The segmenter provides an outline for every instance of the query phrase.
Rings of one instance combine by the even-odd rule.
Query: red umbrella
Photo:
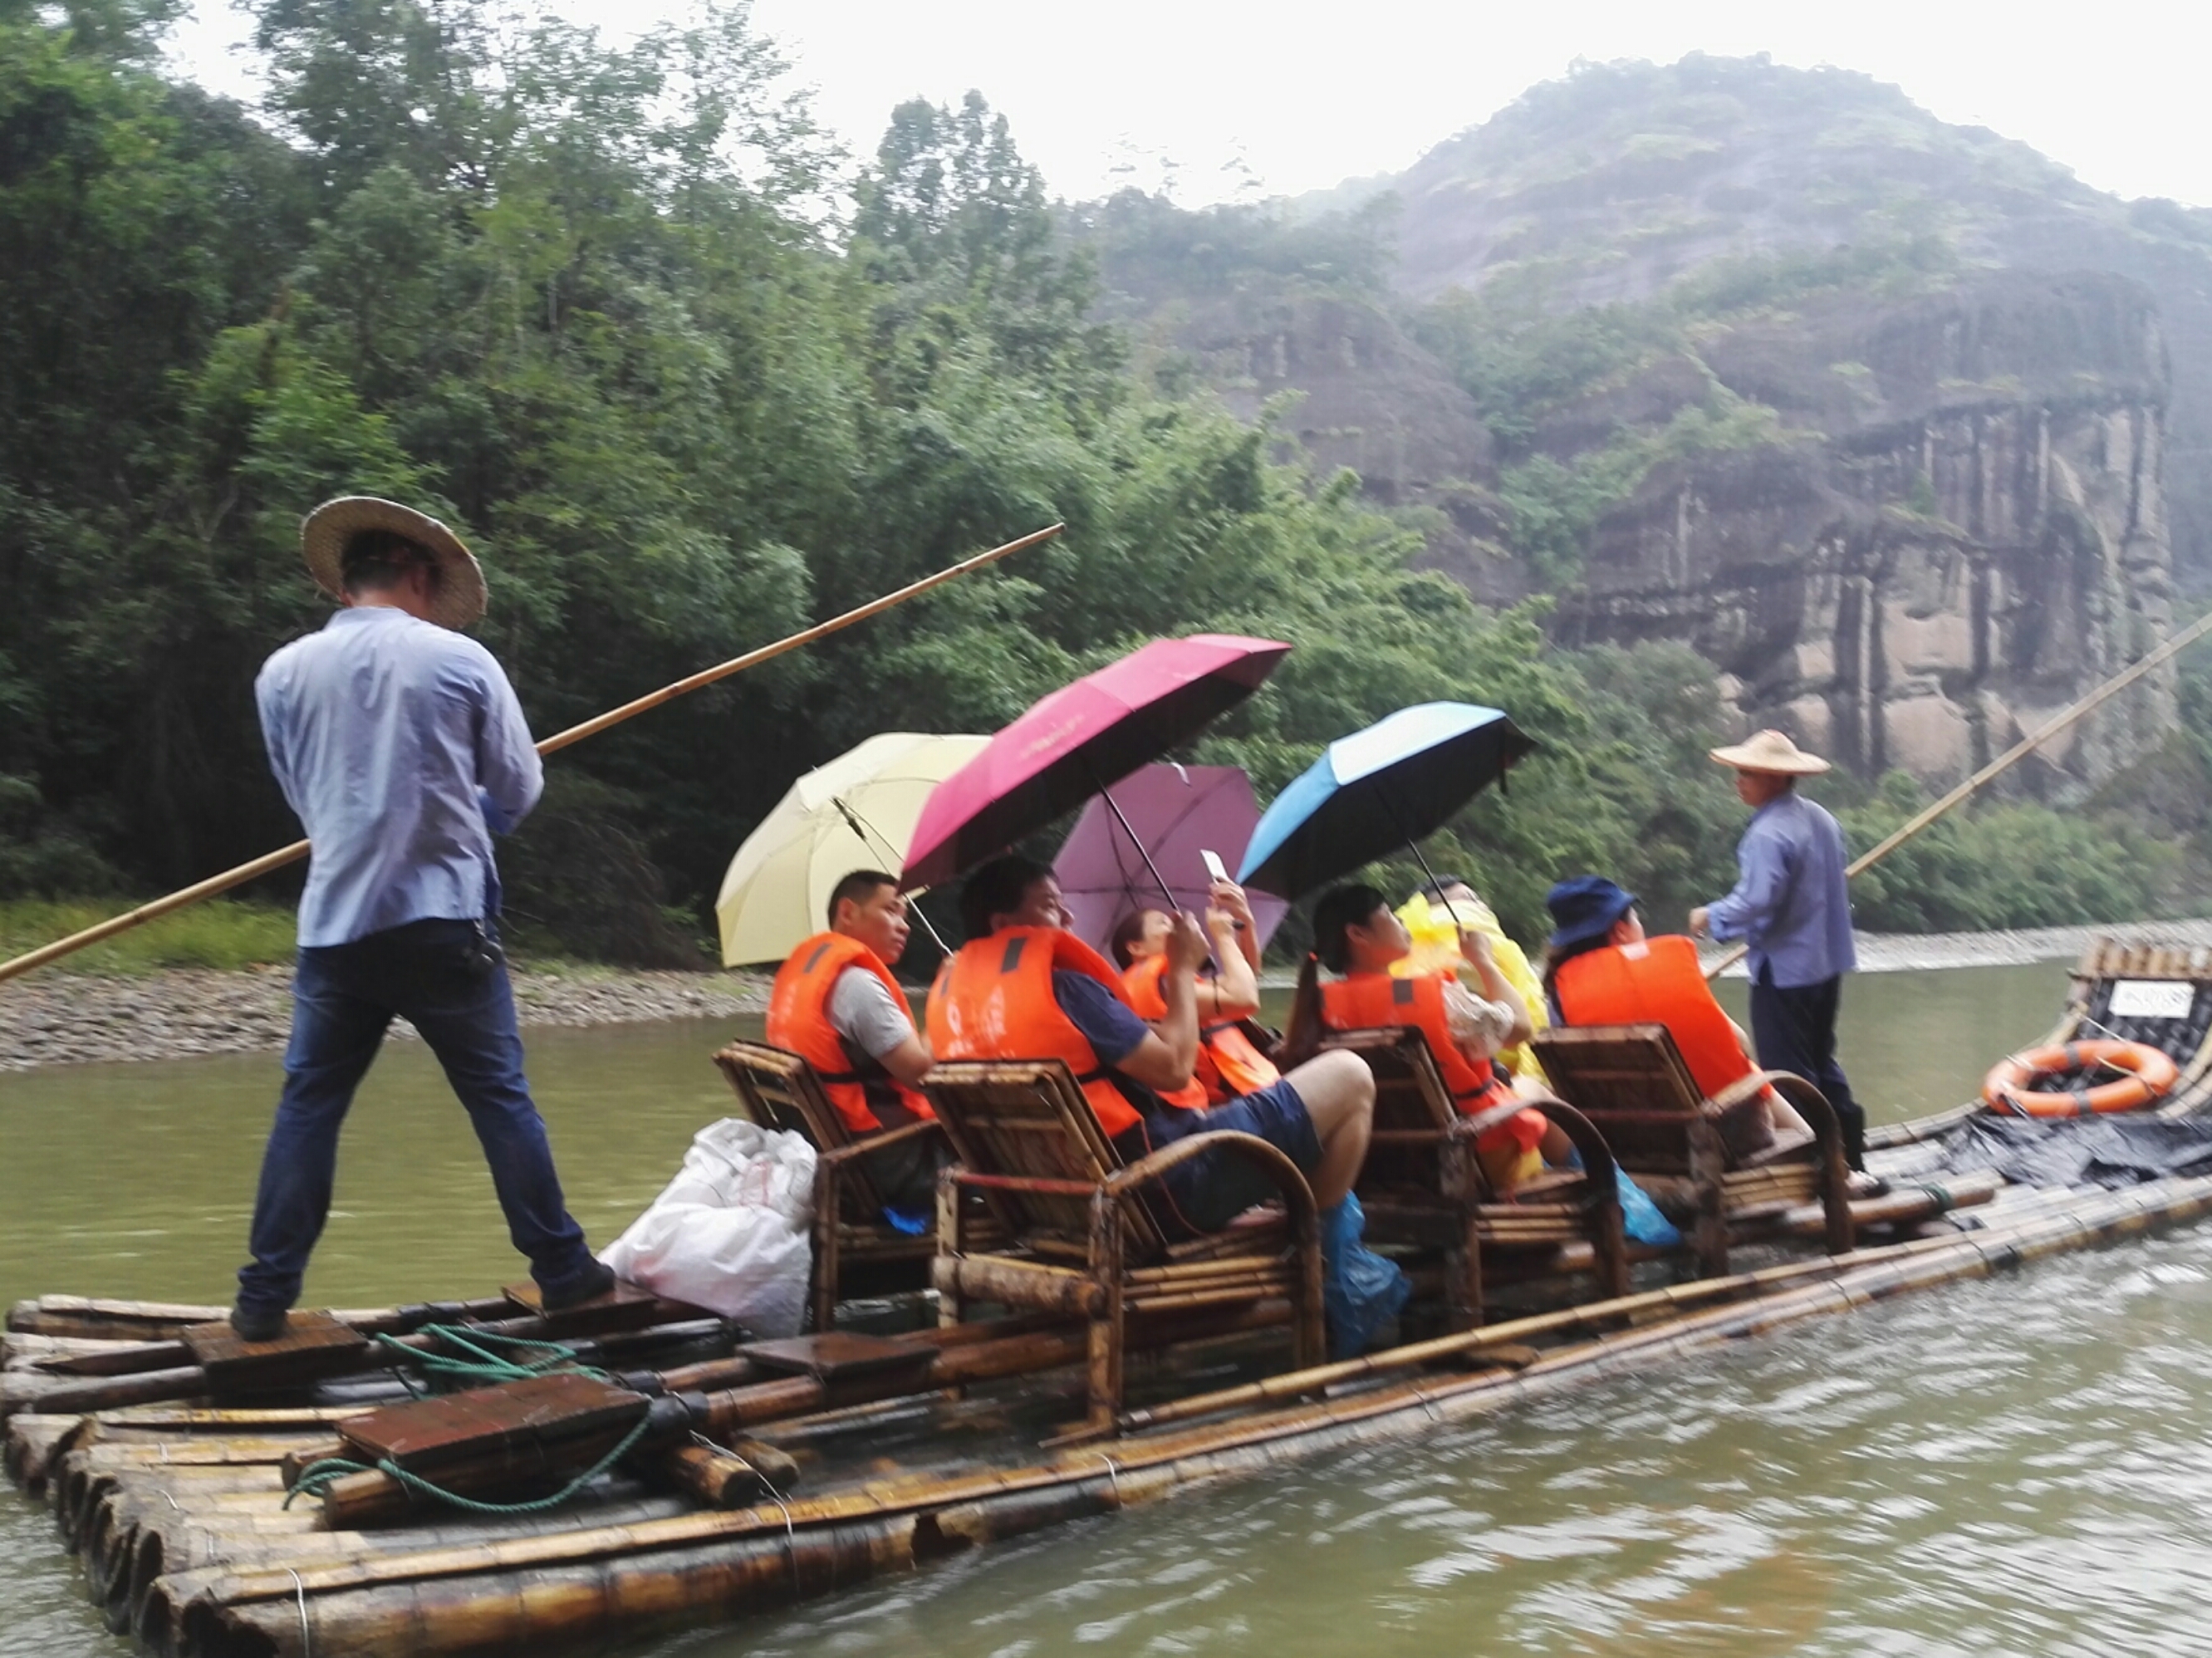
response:
[[[1287,643],[1239,636],[1206,635],[1153,642],[1045,697],[995,735],[983,750],[933,791],[914,832],[902,878],[906,888],[940,884],[1046,825],[1090,797],[1182,744],[1258,688],[1291,647]]]

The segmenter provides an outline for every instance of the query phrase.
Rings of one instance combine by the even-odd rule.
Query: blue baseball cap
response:
[[[1606,934],[1637,903],[1636,896],[1606,878],[1586,874],[1561,881],[1550,890],[1546,902],[1556,924],[1547,946],[1556,951]]]

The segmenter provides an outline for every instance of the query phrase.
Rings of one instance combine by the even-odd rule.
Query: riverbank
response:
[[[289,967],[234,969],[168,969],[126,976],[40,974],[0,987],[0,1072],[69,1064],[172,1059],[199,1054],[282,1049],[289,1025]],[[765,1011],[769,985],[766,975],[633,971],[596,967],[520,968],[514,974],[517,1002],[525,1027],[583,1026],[688,1017],[726,1017]],[[1913,935],[1861,933],[1857,942],[1862,972],[1893,972],[2023,964],[2075,957],[2093,936],[2176,946],[2212,948],[2212,919],[1971,933]],[[412,1039],[404,1024],[394,1034]]]
[[[289,966],[232,969],[175,969],[129,975],[37,975],[0,987],[0,1072],[59,1065],[168,1059],[202,1054],[282,1049],[291,1017]],[[752,974],[629,971],[594,967],[519,968],[514,973],[514,994],[524,1027],[583,1026],[688,1017],[724,1017],[765,1011],[769,980]],[[396,1038],[412,1041],[414,1034],[402,1023],[395,1027]]]

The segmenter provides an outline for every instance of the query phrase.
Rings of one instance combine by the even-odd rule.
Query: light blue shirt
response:
[[[1792,790],[1766,803],[1754,813],[1738,847],[1739,882],[1730,893],[1708,908],[1711,934],[1721,941],[1745,939],[1749,946],[1747,969],[1755,981],[1771,966],[1771,983],[1784,988],[1818,984],[1854,969],[1856,962],[1846,880],[1844,841],[1839,826],[1830,812]]]
[[[339,610],[321,630],[284,647],[266,660],[256,681],[257,701],[272,771],[312,842],[310,869],[298,912],[298,942],[303,949],[340,944],[387,928],[424,919],[480,920],[497,914],[500,896],[490,835],[507,832],[536,805],[542,789],[542,766],[513,688],[493,656],[476,641],[389,607],[370,606]]]

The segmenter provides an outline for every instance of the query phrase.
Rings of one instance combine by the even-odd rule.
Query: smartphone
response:
[[[1211,850],[1201,850],[1200,855],[1211,879],[1217,881],[1227,881],[1230,878],[1226,868],[1218,853]]]

